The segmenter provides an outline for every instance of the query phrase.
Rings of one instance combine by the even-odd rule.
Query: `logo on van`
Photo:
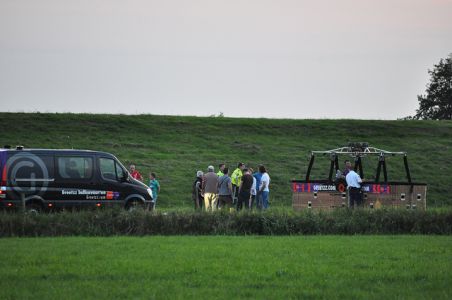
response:
[[[115,200],[119,199],[121,193],[112,191],[97,190],[77,189],[64,189],[60,192],[63,196],[67,195],[74,196],[83,196],[88,200]]]
[[[30,194],[37,195],[43,194],[47,189],[49,182],[52,180],[49,176],[48,170],[42,159],[35,155],[30,153],[24,152],[15,155],[9,158],[6,163],[7,176],[11,185],[13,191],[19,194],[30,195]]]

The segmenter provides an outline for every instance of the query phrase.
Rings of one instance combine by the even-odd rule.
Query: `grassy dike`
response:
[[[273,206],[291,207],[291,193],[289,180],[303,178],[307,168],[309,151],[335,148],[346,144],[350,141],[365,141],[376,147],[394,151],[408,151],[413,180],[428,183],[428,207],[452,206],[451,168],[452,164],[452,121],[381,121],[359,120],[290,120],[211,117],[190,117],[139,115],[133,116],[119,115],[63,114],[31,113],[0,113],[3,126],[0,132],[0,144],[21,145],[31,148],[67,148],[101,150],[113,153],[126,165],[135,163],[144,176],[152,170],[157,173],[162,186],[162,191],[159,197],[159,206],[166,209],[191,207],[191,185],[194,179],[196,170],[205,170],[208,165],[224,162],[233,168],[239,160],[254,167],[261,163],[267,166],[272,179],[270,200]],[[388,162],[389,179],[404,179],[403,165],[400,159],[390,158]],[[327,176],[328,161],[319,159],[313,177],[323,178]],[[372,179],[377,162],[365,160],[365,178]]]
[[[197,237],[130,237],[88,238],[78,237],[56,238],[12,238],[0,239],[0,249],[9,251],[2,251],[0,291],[0,299],[212,299],[391,299],[450,299],[452,288],[450,281],[452,277],[452,238],[447,236],[357,236],[261,237],[254,236],[242,237],[221,236]]]

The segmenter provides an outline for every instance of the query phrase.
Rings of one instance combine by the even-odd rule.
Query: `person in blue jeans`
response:
[[[259,172],[262,174],[259,187],[259,191],[262,192],[260,196],[262,200],[262,209],[266,210],[269,206],[269,192],[270,178],[264,165],[259,167]]]
[[[256,180],[256,199],[255,197],[256,207],[258,209],[262,209],[262,201],[260,189],[260,186],[262,174],[259,170],[261,166],[259,166],[258,171],[254,173],[253,172],[253,176]]]

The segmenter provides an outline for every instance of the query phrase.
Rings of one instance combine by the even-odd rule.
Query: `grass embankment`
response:
[[[0,248],[2,248],[0,292],[0,299],[139,299],[232,299],[236,298],[267,299],[322,298],[333,299],[427,299],[450,299],[452,292],[450,281],[452,277],[452,238],[427,236],[353,236],[349,237],[327,236],[299,237],[218,237],[158,237],[138,238],[124,237],[102,238],[58,238],[0,239]]]
[[[283,211],[272,211],[264,213],[230,213],[226,212],[208,213],[179,212],[175,211],[168,213],[155,213],[140,211],[132,213],[121,210],[110,210],[54,213],[37,215],[29,214],[0,214],[0,237],[10,237],[21,236],[25,237],[84,236],[100,236],[133,235],[137,236],[152,235],[304,235],[327,234],[438,234],[448,235],[452,234],[452,212],[391,210],[338,210],[332,212],[312,211],[306,211],[299,213]]]
[[[388,150],[408,152],[413,180],[428,183],[428,207],[452,205],[451,163],[452,159],[452,121],[377,121],[355,120],[288,120],[198,117],[186,117],[141,115],[135,116],[117,115],[0,113],[0,118],[4,124],[0,133],[0,144],[20,145],[37,148],[70,148],[99,150],[114,153],[125,165],[135,163],[144,176],[151,170],[158,174],[162,187],[158,205],[162,208],[172,208],[191,207],[191,185],[194,179],[196,170],[205,170],[210,163],[216,166],[221,162],[225,162],[233,169],[240,160],[253,167],[261,163],[267,166],[272,179],[271,188],[271,201],[273,206],[289,207],[291,203],[290,179],[303,179],[306,171],[310,151],[332,149],[346,144],[350,141],[365,141],[376,147]],[[404,179],[404,170],[401,158],[388,158],[388,171],[390,180]],[[329,159],[318,158],[311,178],[327,178]],[[365,178],[372,179],[376,170],[377,160],[364,160]]]

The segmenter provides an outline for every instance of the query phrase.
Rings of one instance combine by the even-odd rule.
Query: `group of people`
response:
[[[156,175],[154,172],[150,172],[149,175],[149,181],[148,185],[152,192],[153,196],[153,210],[154,208],[155,210],[158,197],[158,195],[160,192],[160,184],[156,177]],[[143,182],[143,177],[138,170],[137,170],[135,165],[131,164],[129,167],[129,172],[132,178]]]
[[[196,178],[193,184],[192,198],[193,198],[195,209],[210,211],[221,209],[232,210],[253,209],[253,208],[266,210],[269,206],[269,195],[270,177],[264,165],[259,166],[256,172],[251,168],[247,168],[244,163],[238,163],[237,167],[230,175],[230,169],[223,163],[219,165],[219,171],[216,174],[213,166],[209,166],[206,173],[197,170]],[[154,172],[150,172],[148,186],[152,190],[153,198],[153,208],[155,209],[160,191],[160,184]],[[134,164],[129,165],[129,172],[132,178],[143,182],[144,178],[136,168]]]
[[[230,169],[223,163],[219,165],[219,170],[216,174],[213,166],[209,166],[205,174],[201,171],[197,171],[195,180],[192,189],[192,195],[195,209],[208,211],[212,211],[224,209],[229,210],[253,209],[253,207],[266,210],[269,206],[269,193],[270,177],[264,165],[259,166],[256,172],[251,168],[247,168],[244,163],[238,163],[237,168],[229,175]]]

